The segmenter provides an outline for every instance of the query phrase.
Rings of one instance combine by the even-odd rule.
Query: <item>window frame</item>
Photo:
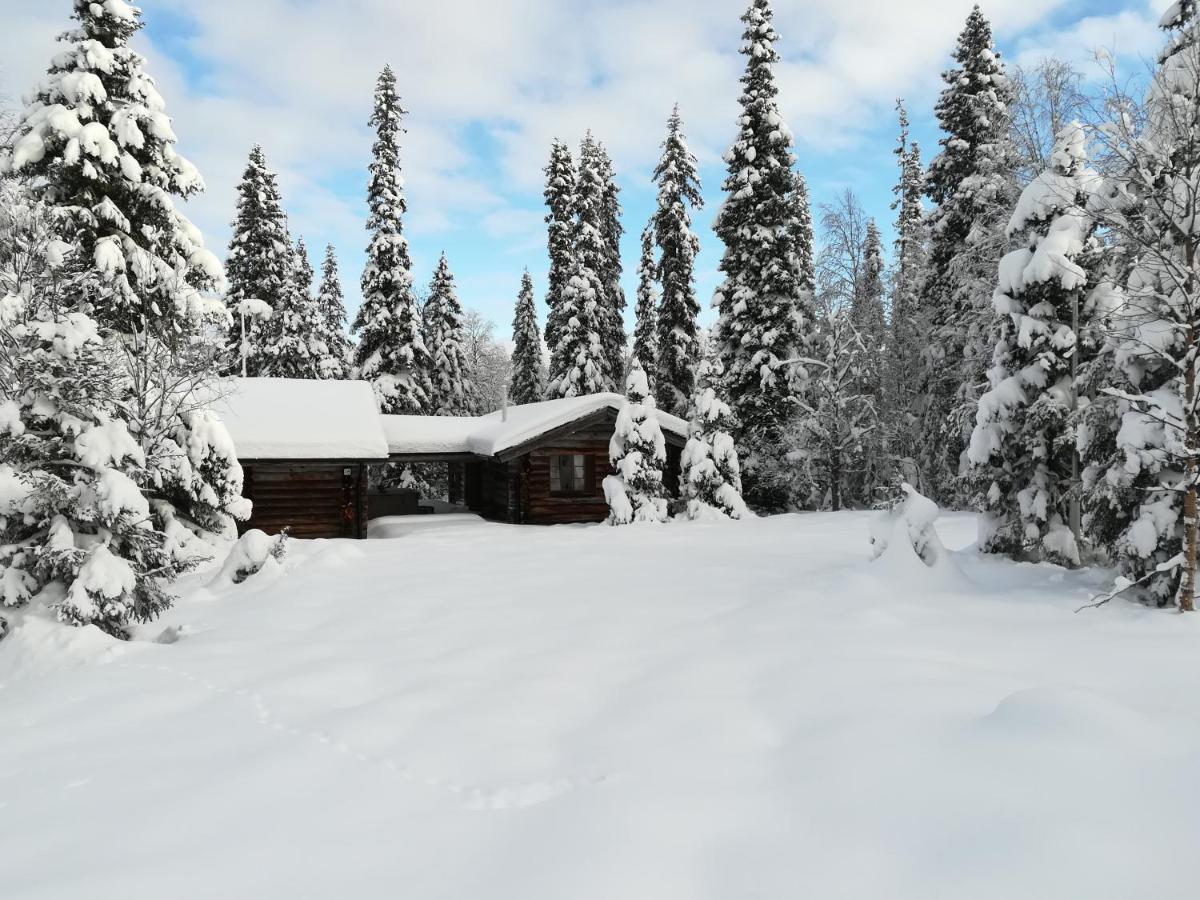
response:
[[[549,496],[557,498],[586,497],[592,495],[593,491],[590,477],[589,454],[566,452],[550,452],[549,457]],[[562,486],[563,460],[570,460],[566,468],[571,474],[572,489],[566,491]],[[558,481],[557,490],[554,484]]]

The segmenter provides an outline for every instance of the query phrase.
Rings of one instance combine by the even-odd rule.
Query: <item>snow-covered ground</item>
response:
[[[723,526],[517,528],[462,519],[383,524],[374,541],[293,542],[284,565],[236,586],[199,572],[182,585],[184,600],[145,636],[180,627],[177,643],[118,642],[25,617],[0,647],[0,897],[39,898],[405,898],[409,900],[780,900],[784,898],[1194,898],[1200,840],[1200,620],[1123,603],[1075,614],[1104,577],[953,553],[954,565],[936,573],[890,557],[870,564],[862,513],[795,515]],[[972,519],[951,516],[939,529],[951,549],[972,542]]]

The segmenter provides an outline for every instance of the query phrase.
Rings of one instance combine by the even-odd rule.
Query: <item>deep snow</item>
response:
[[[900,553],[869,563],[867,514],[843,513],[662,526],[524,528],[433,517],[383,523],[374,541],[293,541],[284,563],[235,587],[209,570],[189,577],[176,610],[130,645],[23,616],[0,648],[0,895],[6,898],[444,898],[448,900],[780,900],[784,898],[1179,898],[1195,896],[1200,838],[1200,709],[1194,688],[1200,620],[1116,602],[1076,614],[1104,577],[957,553],[935,571]],[[952,551],[973,540],[974,521],[959,515],[938,525]]]

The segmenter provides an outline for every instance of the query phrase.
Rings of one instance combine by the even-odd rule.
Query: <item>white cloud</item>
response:
[[[588,126],[610,147],[627,193],[645,191],[670,105],[680,103],[690,141],[702,164],[715,165],[732,132],[738,91],[741,0],[508,0],[300,2],[296,0],[141,0],[151,24],[168,16],[189,26],[171,39],[172,59],[142,38],[181,136],[181,149],[202,169],[211,190],[189,208],[216,248],[222,248],[233,211],[234,188],[251,144],[261,143],[280,176],[294,231],[305,235],[311,248],[333,241],[343,254],[343,273],[352,305],[364,241],[362,193],[371,137],[366,125],[375,75],[385,62],[395,68],[409,116],[402,150],[410,213],[407,224],[419,268],[431,268],[441,245],[490,243],[467,282],[510,304],[510,283],[525,262],[536,272],[544,264],[539,204],[543,164],[552,136],[576,142]],[[781,105],[807,156],[849,146],[890,116],[894,96],[907,94],[915,111],[928,106],[972,0],[778,0],[776,21],[786,62],[780,69]],[[52,35],[66,25],[67,0],[11,5],[0,40],[5,79],[22,88],[40,75],[53,49]],[[1037,28],[1069,0],[989,0],[987,11],[1002,38]],[[1121,23],[1118,18],[1077,25],[1076,44]],[[487,308],[489,316],[506,321],[504,309]],[[626,223],[635,238],[641,223]]]

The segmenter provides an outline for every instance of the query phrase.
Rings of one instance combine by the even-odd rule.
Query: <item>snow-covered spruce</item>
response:
[[[786,450],[781,433],[794,397],[806,378],[805,367],[792,363],[806,353],[814,322],[811,297],[803,281],[796,252],[796,236],[802,228],[796,217],[792,137],[778,110],[774,66],[780,59],[773,45],[777,39],[770,0],[754,0],[742,18],[745,28],[740,52],[746,57],[737,136],[725,157],[728,174],[722,186],[727,194],[714,226],[726,249],[719,267],[724,277],[713,298],[719,314],[713,336],[725,371],[725,392],[737,424],[735,436],[743,463],[746,498],[751,506],[766,511],[786,509],[790,503]]]
[[[641,248],[638,271],[638,282],[635,309],[635,326],[633,336],[632,356],[642,362],[651,391],[655,392],[658,352],[658,311],[659,295],[656,285],[657,271],[654,250],[653,221],[643,229],[641,236]]]
[[[276,175],[269,169],[261,146],[255,145],[250,152],[248,162],[237,189],[238,200],[226,265],[228,284],[226,302],[232,310],[239,310],[246,300],[262,301],[274,312],[290,303],[292,263],[290,245]],[[253,377],[264,375],[264,351],[269,343],[267,317],[237,315],[230,330],[227,368],[230,374],[241,374],[244,353],[246,374]]]
[[[920,303],[929,316],[918,392],[922,475],[927,492],[940,501],[966,500],[967,490],[959,480],[974,419],[976,399],[983,385],[992,347],[988,330],[993,314],[983,299],[990,295],[998,261],[1009,248],[1004,228],[1016,198],[1016,152],[1010,134],[1011,87],[993,40],[991,27],[977,5],[968,17],[954,53],[955,65],[941,76],[946,84],[935,109],[942,130],[941,153],[931,162],[925,189],[935,206],[929,216],[930,243],[929,268]]]
[[[688,410],[689,438],[681,457],[681,493],[686,515],[693,520],[732,518],[739,519],[749,514],[741,494],[740,466],[732,434],[732,414],[728,406],[718,396],[722,373],[719,361],[702,360],[696,371],[696,386]]]
[[[551,381],[547,393],[554,397],[582,396],[611,390],[614,384],[609,355],[605,342],[608,314],[607,286],[603,278],[610,259],[602,226],[605,201],[604,183],[595,152],[582,153],[575,194],[576,219],[572,242],[574,249],[572,274],[565,285],[556,311],[561,317],[557,345],[551,347]]]
[[[430,360],[420,332],[421,322],[413,287],[412,266],[401,220],[406,208],[399,166],[398,138],[403,112],[397,92],[395,75],[389,65],[378,76],[370,125],[376,129],[368,188],[368,230],[371,236],[361,282],[363,299],[352,329],[358,336],[355,363],[360,377],[371,382],[385,414],[420,414],[428,411],[430,400]]]
[[[52,608],[61,621],[74,625],[94,624],[110,634],[123,637],[131,623],[149,621],[171,605],[165,584],[195,563],[199,555],[194,536],[176,516],[166,492],[191,487],[184,479],[188,474],[204,485],[206,503],[213,509],[232,506],[242,486],[229,436],[216,420],[192,421],[188,444],[175,446],[174,481],[156,486],[151,479],[164,473],[161,459],[151,459],[120,418],[124,382],[112,376],[120,368],[115,345],[102,339],[96,322],[80,312],[37,312],[10,294],[0,312],[0,374],[5,388],[0,403],[0,606],[21,607],[35,600]],[[224,485],[211,477],[219,473],[230,477]],[[213,490],[214,484],[224,489],[222,497]]]
[[[811,201],[805,176],[798,170],[793,173],[793,182],[789,199],[789,208],[788,235],[791,242],[794,264],[801,287],[810,292],[815,291],[816,279],[815,267],[816,257]]]
[[[810,379],[806,391],[796,399],[798,410],[789,427],[791,450],[788,458],[796,468],[795,477],[797,500],[807,507],[838,510],[844,507],[848,500],[865,505],[874,498],[852,496],[849,486],[860,478],[868,463],[868,445],[879,425],[875,394],[863,388],[875,380],[871,374],[879,359],[868,352],[848,309],[834,311],[823,321],[815,345],[817,351],[809,361]]]
[[[568,146],[557,138],[553,143],[549,161],[544,171],[546,178],[544,196],[548,211],[546,216],[548,251],[550,260],[546,301],[548,312],[545,331],[545,342],[551,355],[549,377],[550,384],[561,381],[563,374],[554,368],[561,358],[556,359],[554,353],[559,344],[566,321],[563,314],[563,296],[574,269],[575,197],[577,174]]]
[[[885,363],[885,418],[889,421],[893,449],[914,474],[919,442],[913,409],[916,405],[919,379],[926,332],[920,302],[920,293],[926,274],[928,234],[922,200],[925,182],[919,144],[910,139],[908,115],[902,102],[898,101],[899,135],[895,151],[899,171],[892,207],[896,212],[890,291],[889,347]]]
[[[656,242],[660,250],[658,269],[661,293],[658,316],[657,355],[642,360],[651,365],[654,373],[653,386],[658,404],[664,411],[679,415],[684,413],[695,386],[695,369],[700,360],[695,326],[699,310],[694,288],[694,259],[699,250],[699,240],[691,229],[690,206],[699,208],[703,205],[696,159],[688,147],[682,129],[682,122],[677,104],[668,121],[667,135],[662,145],[662,153],[653,176],[658,190],[653,222]]]
[[[348,376],[353,348],[345,333],[346,313],[343,290],[340,281],[335,250],[332,245],[327,245],[321,269],[321,279],[317,294],[317,305],[321,315],[317,337],[315,342],[318,354],[318,370],[322,379],[342,379]]]
[[[512,371],[508,398],[515,404],[525,404],[542,401],[545,391],[545,371],[543,361],[540,332],[538,327],[533,280],[526,270],[522,277],[521,286],[514,313],[513,328],[513,348],[511,360]]]
[[[1096,337],[1090,327],[1094,306],[1090,293],[1097,286],[1101,256],[1094,235],[1097,223],[1088,210],[1100,179],[1088,163],[1085,133],[1081,125],[1072,124],[1059,133],[1047,168],[1024,189],[1008,226],[1009,233],[1020,238],[1022,246],[1002,258],[993,303],[999,322],[999,337],[989,374],[990,390],[981,397],[968,452],[988,524],[980,544],[985,551],[1078,566],[1081,550],[1071,526],[1070,505],[1074,493],[1075,439],[1071,422],[1080,394],[1075,372],[1095,354]]]
[[[432,415],[458,416],[476,413],[478,405],[474,388],[469,379],[464,346],[464,317],[446,255],[442,253],[431,281],[428,296],[422,311],[424,342],[430,354],[431,388],[428,411]]]
[[[1110,424],[1093,416],[1080,436],[1080,449],[1089,463],[1085,476],[1089,531],[1102,535],[1121,572],[1122,586],[1158,605],[1194,610],[1197,548],[1196,491],[1200,422],[1195,381],[1200,323],[1200,281],[1196,276],[1200,252],[1200,223],[1194,214],[1200,203],[1200,43],[1200,22],[1196,3],[1186,0],[1173,5],[1161,20],[1168,39],[1144,102],[1144,126],[1138,133],[1123,119],[1102,130],[1119,165],[1103,203],[1095,203],[1103,225],[1133,261],[1111,320],[1113,369],[1096,408],[1113,416]]]
[[[608,524],[621,525],[642,522],[661,523],[668,519],[668,500],[663,478],[663,470],[666,460],[665,441],[658,421],[654,399],[649,390],[645,373],[639,361],[633,359],[626,383],[626,400],[619,411],[614,434],[610,442],[609,456],[616,473],[604,478],[603,489],[610,511]]]
[[[273,309],[273,314],[260,328],[261,344],[257,349],[260,373],[269,377],[306,379],[318,379],[322,377],[322,359],[324,348],[321,338],[324,327],[325,317],[312,290],[314,273],[304,242],[301,237],[293,249],[288,268],[286,285],[279,305]]]
[[[601,185],[601,198],[599,228],[603,239],[604,257],[601,279],[605,287],[602,306],[603,312],[601,337],[608,369],[614,386],[620,382],[624,373],[626,352],[626,335],[624,329],[625,294],[620,282],[623,269],[620,257],[620,241],[623,230],[620,220],[621,208],[615,174],[609,154],[602,143],[595,142],[592,149],[596,169]]]
[[[146,70],[146,60],[128,45],[142,24],[140,11],[120,0],[101,3],[75,0],[73,16],[78,24],[59,38],[66,48],[55,55],[47,75],[24,110],[11,147],[0,149],[0,171],[21,175],[38,198],[57,210],[58,238],[79,249],[69,259],[70,268],[89,268],[102,277],[87,280],[88,295],[79,300],[90,303],[100,326],[124,333],[151,331],[161,335],[187,330],[198,315],[220,315],[221,310],[208,304],[200,291],[224,289],[221,263],[204,246],[200,233],[175,206],[174,198],[190,198],[204,189],[198,171],[175,150],[176,137],[164,101]]]

